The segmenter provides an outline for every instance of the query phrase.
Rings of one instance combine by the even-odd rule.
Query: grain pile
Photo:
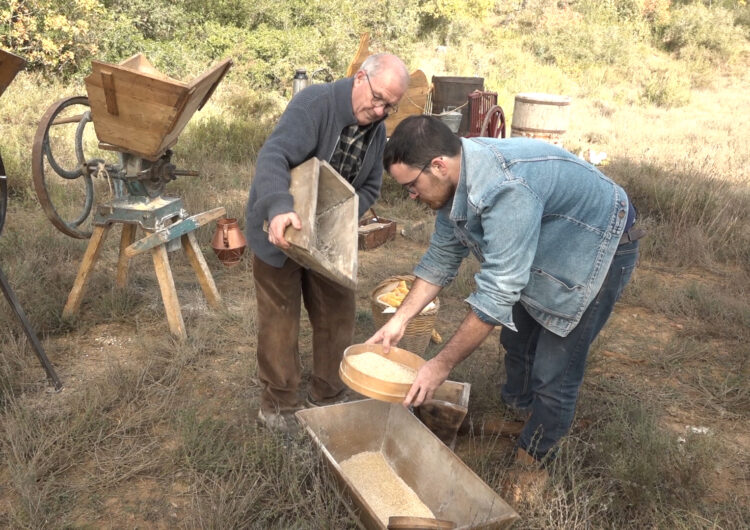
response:
[[[416,376],[416,371],[410,367],[386,358],[373,352],[362,352],[364,353],[348,356],[348,363],[355,369],[365,374],[383,381],[406,384],[412,384]]]
[[[340,464],[344,475],[352,482],[354,487],[362,496],[366,502],[373,510],[384,526],[388,525],[389,516],[435,517],[429,508],[423,503],[412,489],[401,479],[387,462],[381,452],[366,451],[354,455]]]

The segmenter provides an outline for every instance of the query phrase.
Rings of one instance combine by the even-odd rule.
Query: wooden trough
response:
[[[13,80],[18,72],[23,68],[26,63],[24,59],[12,53],[0,49],[0,97],[4,92]]]
[[[365,452],[380,452],[393,470],[433,513],[436,519],[454,522],[457,529],[507,528],[519,517],[514,510],[407,409],[400,405],[370,399],[298,411],[296,415],[324,456],[332,470],[341,489],[349,495],[358,509],[361,522],[368,529],[386,530],[387,526],[378,516],[372,499],[343,472],[341,464],[354,455]],[[405,516],[410,514],[391,513],[392,516]]]
[[[138,54],[116,65],[92,60],[92,72],[85,80],[95,131],[100,142],[111,149],[130,153],[149,160],[156,160],[169,148],[175,144],[180,134],[194,113],[202,108],[232,64],[231,58],[224,60],[189,83],[174,80],[156,70],[144,55]]]
[[[292,246],[284,252],[295,261],[342,285],[354,289],[357,283],[358,217],[358,198],[353,187],[334,170],[329,164],[316,158],[312,158],[291,170],[290,192],[294,199],[294,210],[300,217],[302,224],[302,230],[296,230],[290,224],[285,233],[285,238]]]

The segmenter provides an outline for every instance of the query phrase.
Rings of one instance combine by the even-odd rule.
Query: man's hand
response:
[[[284,237],[284,233],[287,227],[291,224],[295,229],[299,230],[303,227],[300,219],[296,212],[290,212],[288,213],[281,214],[274,216],[269,224],[268,233],[269,242],[278,247],[284,249],[290,248],[290,244]]]
[[[400,318],[396,317],[393,317],[371,337],[366,342],[366,344],[383,344],[383,353],[388,353],[392,345],[396,345],[402,337],[405,331],[407,322],[402,322]]]
[[[445,381],[450,373],[451,369],[449,365],[437,358],[433,358],[425,363],[419,370],[414,381],[402,404],[407,407],[411,405],[415,407],[421,406],[423,402],[432,398],[436,389]]]

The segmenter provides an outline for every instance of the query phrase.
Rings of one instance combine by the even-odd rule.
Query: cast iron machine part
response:
[[[171,162],[172,150],[167,150],[158,160],[152,161],[119,151],[120,164],[108,163],[102,159],[85,157],[83,135],[85,130],[92,122],[88,99],[85,95],[61,99],[50,106],[40,121],[33,143],[32,160],[33,183],[42,208],[55,227],[68,236],[80,239],[88,239],[93,232],[84,225],[91,216],[95,200],[93,180],[97,178],[107,180],[111,186],[112,201],[98,206],[92,217],[94,225],[117,222],[138,224],[147,230],[155,231],[165,227],[176,217],[183,221],[186,217],[179,198],[162,197],[166,184],[180,176],[198,176],[198,171],[178,170]],[[49,179],[56,176],[69,181],[82,179],[85,191],[85,197],[78,216],[71,220],[66,220],[59,214],[48,188]],[[56,159],[50,140],[50,132],[55,127],[71,123],[77,124],[72,147],[76,157],[76,165],[66,168]],[[153,213],[144,208],[156,198],[167,204]],[[74,109],[70,115],[60,117],[67,109]],[[45,170],[45,159],[51,169]]]
[[[37,357],[45,371],[48,378],[56,390],[60,390],[63,385],[46,355],[42,346],[6,277],[0,268],[0,286],[5,297],[22,325],[23,330]],[[0,95],[15,76],[18,71],[22,69],[25,64],[25,60],[13,54],[0,50]],[[0,155],[0,235],[2,235],[7,209],[7,179],[3,162]]]

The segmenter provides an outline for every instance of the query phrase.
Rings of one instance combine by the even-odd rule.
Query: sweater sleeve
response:
[[[256,163],[256,171],[252,186],[256,189],[258,200],[255,207],[259,209],[264,219],[270,220],[277,215],[293,211],[293,197],[289,192],[290,178],[290,169],[302,163],[314,154],[318,140],[319,133],[306,107],[300,102],[301,98],[295,98],[290,102],[273,131],[262,147]]]

